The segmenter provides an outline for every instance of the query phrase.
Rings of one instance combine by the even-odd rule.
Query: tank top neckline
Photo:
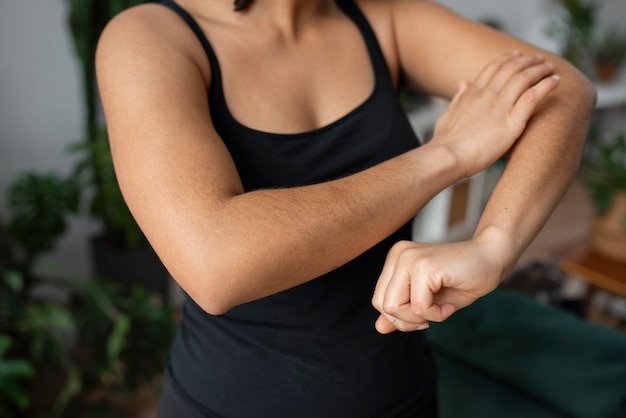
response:
[[[365,45],[374,77],[374,83],[368,96],[360,103],[336,119],[320,127],[305,131],[289,133],[280,133],[262,130],[250,127],[242,123],[233,116],[226,102],[223,88],[221,70],[217,56],[209,41],[197,22],[187,11],[174,0],[165,0],[161,3],[176,11],[187,23],[201,43],[209,61],[211,72],[211,83],[208,89],[212,114],[215,110],[215,104],[221,108],[220,116],[227,118],[227,123],[232,128],[246,134],[261,137],[276,139],[306,139],[320,136],[341,126],[356,118],[365,111],[375,99],[380,90],[382,80],[390,80],[388,69],[383,55],[374,32],[366,18],[353,0],[335,0],[339,7],[353,22],[357,27]]]

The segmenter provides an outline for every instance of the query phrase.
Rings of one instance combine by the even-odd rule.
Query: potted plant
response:
[[[66,341],[73,329],[73,317],[67,308],[52,298],[42,296],[38,290],[45,286],[54,287],[58,285],[57,279],[47,275],[37,268],[37,262],[40,256],[53,248],[66,229],[66,216],[78,210],[78,189],[74,181],[54,174],[36,174],[30,173],[21,176],[10,186],[7,199],[11,215],[7,221],[0,220],[0,334],[10,338],[12,343],[6,352],[7,358],[24,358],[35,370],[28,380],[28,397],[20,397],[21,407],[32,412],[31,402],[54,414],[60,414],[69,399],[77,393],[76,380],[79,373],[72,360]],[[47,390],[40,390],[43,385]]]
[[[115,282],[83,279],[49,272],[37,264],[40,256],[53,248],[66,229],[66,216],[77,212],[79,199],[78,188],[73,178],[66,179],[54,174],[29,174],[21,175],[10,187],[7,200],[10,214],[7,221],[0,220],[0,380],[0,399],[1,417],[11,417],[10,411],[22,411],[26,417],[95,417],[97,411],[108,411],[111,417],[123,416],[121,399],[138,405],[136,394],[150,394],[153,403],[175,326],[174,309],[145,288],[137,287],[132,293],[122,292]],[[93,393],[106,393],[94,400]]]
[[[34,374],[34,367],[27,358],[19,357],[5,357],[10,348],[13,343],[13,338],[7,335],[0,334],[0,416],[7,418],[17,418],[28,406],[30,402],[30,396],[23,382]]]
[[[69,8],[68,21],[77,55],[81,66],[83,90],[83,100],[85,107],[84,138],[78,143],[72,146],[71,151],[78,156],[74,173],[75,177],[80,180],[82,195],[86,202],[89,216],[101,225],[101,232],[92,238],[91,243],[94,271],[101,276],[117,280],[125,284],[128,292],[136,284],[140,284],[166,296],[170,277],[166,270],[150,246],[127,208],[117,183],[110,152],[106,128],[99,113],[99,98],[97,93],[94,61],[97,42],[102,30],[111,18],[126,8],[155,0],[100,0],[94,1],[68,0]]]
[[[152,293],[141,287],[135,287],[129,296],[114,284],[96,280],[90,283],[84,294],[89,297],[77,298],[72,302],[73,310],[78,314],[77,325],[79,345],[77,355],[77,361],[82,372],[84,388],[83,403],[78,406],[88,410],[96,404],[106,405],[116,412],[116,416],[134,418],[143,410],[154,410],[156,407],[163,369],[176,324],[174,309]],[[75,409],[72,416],[84,416]]]
[[[562,55],[588,77],[593,78],[595,69],[593,65],[592,46],[596,29],[596,19],[597,5],[594,0],[560,0],[559,2],[562,8],[562,14],[557,20],[553,22],[549,29],[549,34],[558,39],[561,43]]]
[[[602,136],[598,127],[594,127],[590,132],[590,153],[583,162],[582,169],[583,178],[589,189],[595,205],[595,214],[592,224],[591,246],[598,252],[614,260],[626,261],[626,132],[618,131],[611,136]]]
[[[611,26],[605,33],[598,37],[594,45],[594,52],[596,71],[596,78],[601,81],[608,81],[612,80],[626,57],[626,32],[617,26]]]

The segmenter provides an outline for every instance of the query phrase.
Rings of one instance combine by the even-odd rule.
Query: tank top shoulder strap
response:
[[[337,3],[344,12],[355,24],[361,33],[369,53],[370,59],[373,66],[377,82],[386,81],[391,81],[391,77],[390,72],[374,31],[369,22],[359,7],[354,0],[337,0]]]
[[[221,75],[216,55],[211,45],[203,31],[199,25],[189,12],[182,7],[173,0],[162,0],[161,4],[171,9],[180,16],[194,33],[200,42],[209,60],[210,67],[211,71],[212,85],[217,85],[221,86]]]
[[[193,16],[174,0],[162,0],[161,4],[171,9],[183,19],[199,40],[208,58],[211,71],[211,84],[208,92],[212,110],[221,109],[216,111],[225,112],[228,120],[233,119],[228,111],[224,96],[220,66],[215,52],[205,34]],[[390,73],[383,54],[375,34],[367,19],[354,0],[336,0],[337,4],[350,19],[354,22],[362,36],[367,49],[374,72],[376,89],[382,85],[393,90]]]

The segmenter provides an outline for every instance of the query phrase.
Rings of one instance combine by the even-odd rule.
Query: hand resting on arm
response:
[[[211,77],[210,70],[200,62],[203,54],[193,36],[184,28],[164,34],[161,28],[178,24],[178,20],[158,6],[151,7],[150,19],[128,12],[111,23],[100,40],[97,59],[98,77],[118,180],[131,211],[168,270],[188,294],[208,313],[220,314],[237,305],[285,290],[319,276],[351,260],[386,237],[406,222],[437,193],[462,178],[484,169],[510,148],[519,136],[534,110],[559,81],[551,76],[553,70],[536,57],[507,54],[490,64],[476,81],[463,83],[450,109],[438,124],[436,140],[357,174],[324,183],[285,189],[259,190],[244,193],[233,162],[211,123],[205,92]]]
[[[443,321],[455,312],[496,288],[514,267],[522,253],[541,229],[576,173],[589,124],[595,96],[591,83],[572,66],[563,59],[501,32],[462,18],[434,1],[400,1],[392,5],[395,32],[403,75],[408,85],[442,97],[453,97],[456,80],[475,77],[474,88],[482,91],[490,79],[491,87],[487,91],[497,90],[509,75],[504,68],[514,64],[513,60],[502,64],[502,71],[494,75],[493,63],[483,71],[484,64],[503,50],[517,50],[527,56],[543,55],[560,77],[559,87],[548,95],[535,109],[531,117],[527,114],[517,120],[526,122],[523,131],[511,129],[520,135],[509,151],[506,167],[488,201],[472,239],[463,242],[440,244],[400,242],[390,251],[372,299],[373,305],[381,314],[376,324],[378,332],[411,331],[427,328],[429,321]],[[502,113],[509,110],[483,104],[473,109],[468,108],[456,116],[458,121],[449,120],[458,104],[453,103],[451,112],[444,115],[436,126],[435,137],[449,134],[449,126],[465,126],[461,131],[473,137],[462,145],[469,145],[484,132],[496,132],[512,125],[502,125]],[[532,89],[519,96],[519,104],[537,99],[536,91]],[[428,38],[429,42],[417,43],[410,40]],[[512,81],[521,78],[519,74],[508,80]],[[502,94],[511,100],[515,95]],[[458,150],[467,155],[471,150]]]

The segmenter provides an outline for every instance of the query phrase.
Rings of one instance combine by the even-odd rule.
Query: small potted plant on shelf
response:
[[[600,81],[609,81],[613,79],[623,63],[626,56],[626,32],[616,25],[609,28],[606,32],[598,37],[594,44],[594,53],[596,72],[596,78]]]
[[[601,135],[598,127],[593,127],[590,132],[590,155],[586,156],[582,166],[583,178],[588,187],[596,209],[592,225],[591,247],[599,253],[609,258],[620,261],[626,261],[626,132],[618,131],[610,136]]]
[[[593,78],[595,71],[593,61],[593,55],[592,46],[596,30],[596,22],[597,2],[593,0],[559,0],[558,2],[562,10],[562,14],[553,22],[549,28],[548,33],[555,38],[561,43],[561,53],[563,57],[569,61],[588,77]]]

